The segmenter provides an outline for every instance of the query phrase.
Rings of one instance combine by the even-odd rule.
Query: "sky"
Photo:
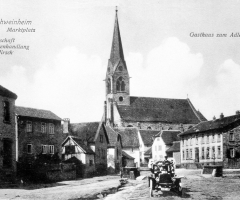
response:
[[[70,118],[70,122],[81,122],[100,121],[103,114],[105,95],[105,85],[104,81],[111,48],[115,16],[115,7],[118,6],[118,17],[125,59],[130,77],[130,96],[136,96],[184,99],[189,98],[195,107],[210,121],[214,116],[219,117],[221,112],[226,116],[234,115],[240,107],[240,2],[236,0],[229,1],[217,0],[198,0],[194,1],[184,0],[153,0],[149,1],[137,0],[126,1],[112,0],[54,0],[50,1],[44,0],[33,1],[29,0],[0,0],[0,46],[0,51],[13,50],[12,55],[0,54],[0,85],[12,91],[18,95],[15,105],[50,110],[62,118]],[[31,21],[31,25],[11,25],[1,23],[1,21],[10,21],[12,20]],[[29,49],[4,49],[3,45],[29,46]],[[19,29],[34,29],[36,32],[8,32],[8,28]],[[217,34],[227,34],[227,37],[217,37]],[[5,42],[5,39],[9,40],[14,39],[12,44]],[[239,37],[230,37],[232,33]]]

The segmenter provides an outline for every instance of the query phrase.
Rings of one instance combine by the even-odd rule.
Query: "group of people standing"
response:
[[[168,158],[168,156],[165,156],[165,159],[163,161],[159,161],[155,162],[151,159],[149,162],[148,167],[153,174],[155,170],[166,171],[168,173],[174,174],[175,172],[175,167],[173,161],[169,161]]]

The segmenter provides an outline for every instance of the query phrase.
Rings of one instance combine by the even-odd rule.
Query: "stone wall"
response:
[[[46,171],[46,177],[48,181],[54,181],[52,182],[59,181],[68,180],[72,180],[76,179],[76,166],[73,164],[69,163],[67,164],[63,164],[53,165],[49,166],[49,167]]]
[[[86,164],[83,172],[83,178],[92,177],[95,175],[95,170],[96,172],[95,165],[91,165],[91,166],[88,164]]]

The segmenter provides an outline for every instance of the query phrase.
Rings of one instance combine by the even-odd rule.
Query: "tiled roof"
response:
[[[170,145],[173,144],[174,141],[180,141],[180,138],[178,136],[179,132],[180,134],[181,132],[177,130],[161,130],[163,131],[156,136],[160,136],[166,145]]]
[[[69,129],[70,134],[71,134],[78,137],[82,139],[87,139],[88,142],[94,142],[94,139],[98,129],[100,122],[88,122],[86,123],[71,123]]]
[[[140,129],[139,131],[143,141],[144,145],[148,146],[153,144],[153,136],[157,135],[160,131],[161,130],[156,131],[158,130],[144,130]]]
[[[0,95],[5,97],[14,98],[12,99],[17,99],[17,95],[9,90],[0,85]]]
[[[117,141],[118,137],[119,134],[110,127],[111,126],[106,125],[105,128],[108,136],[109,142],[109,146],[115,146]]]
[[[123,148],[126,147],[134,148],[138,148],[140,145],[139,146],[138,130],[137,128],[127,127],[125,128],[115,128],[114,130],[118,132],[121,136]]]
[[[16,106],[15,113],[16,111],[16,114],[20,116],[31,117],[43,119],[44,119],[61,120],[62,120],[62,119],[50,111],[46,110],[32,108]]]
[[[180,152],[180,141],[176,141],[172,143],[174,144],[167,150],[165,151],[168,152]]]
[[[132,159],[130,160],[136,159],[126,153],[125,151],[122,151],[122,156],[128,159]]]
[[[188,124],[196,124],[200,122],[203,118],[205,119],[202,115],[198,117],[198,113],[192,105],[189,99],[174,99],[160,98],[138,97],[130,97],[130,106],[122,105],[118,105],[118,110],[122,118],[127,121],[146,122],[146,121],[157,122],[166,122]]]
[[[89,146],[85,145],[81,138],[76,137],[72,136],[71,136],[74,141],[84,150],[86,154],[96,154],[94,152]]]
[[[150,148],[143,154],[148,155],[152,155],[152,148]]]
[[[235,115],[231,116],[225,117],[221,119],[219,119],[208,121],[202,122],[191,128],[184,132],[179,134],[179,136],[196,133],[208,131],[219,129],[223,129],[228,127],[231,126],[230,129],[234,123],[237,127],[240,123],[240,115]]]

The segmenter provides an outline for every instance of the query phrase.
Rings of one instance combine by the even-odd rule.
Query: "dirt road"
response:
[[[78,200],[89,198],[109,200],[126,200],[149,199],[149,190],[147,180],[129,180],[128,184],[121,188],[116,193],[116,189],[119,185],[119,176],[105,176],[101,177],[97,177],[79,180],[59,182],[59,183],[52,184],[34,185],[22,186],[18,188],[6,189],[0,189],[0,199],[13,199],[17,200],[24,199],[65,200]],[[175,172],[180,176],[186,176],[182,180],[185,189],[186,188],[185,194],[182,198],[173,192],[155,193],[155,197],[151,199],[159,199],[159,197],[164,200],[174,200],[186,198],[191,199],[240,199],[240,178],[207,178],[201,175],[201,170],[191,170],[179,169]],[[113,187],[115,194],[110,194],[104,198],[103,193]],[[147,175],[151,172],[141,172],[141,175]]]
[[[100,193],[105,190],[109,190],[111,188],[117,188],[119,185],[119,176],[105,176],[101,177],[97,177],[79,180],[69,181],[65,181],[57,183],[51,184],[33,185],[23,186],[19,188],[5,189],[0,189],[0,199],[14,199],[18,200],[25,199],[33,199],[56,200],[70,200],[70,199],[74,200],[76,199],[92,197],[96,198],[101,197]]]
[[[183,197],[180,196],[176,193],[172,192],[156,193],[152,199],[158,199],[160,198],[164,200],[178,200],[186,198],[189,199],[197,199],[201,200],[208,199],[224,199],[228,200],[233,199],[240,200],[240,178],[222,178],[218,177],[212,178],[205,177],[201,175],[201,170],[190,170],[180,169],[175,172],[179,175],[186,176],[182,179],[183,185],[185,188],[185,193]],[[147,180],[143,180],[142,182],[131,181],[120,191],[115,194],[109,195],[104,200],[135,200],[139,199],[144,200],[149,200],[149,190]]]

